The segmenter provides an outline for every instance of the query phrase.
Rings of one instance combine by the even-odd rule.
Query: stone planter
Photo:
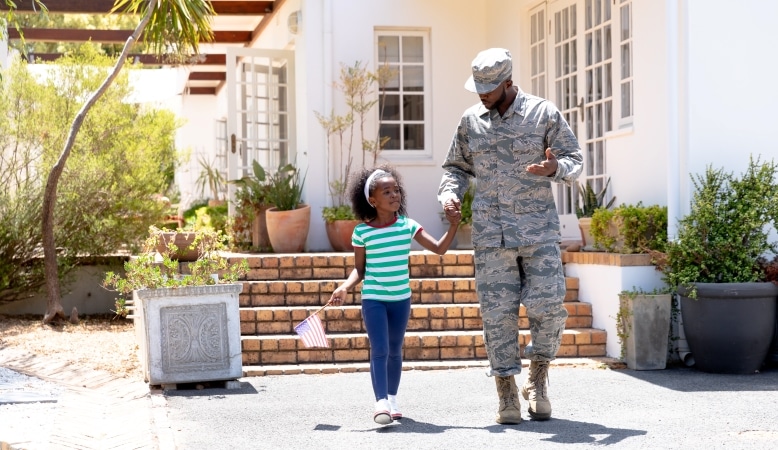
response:
[[[583,247],[593,248],[594,240],[591,235],[591,217],[583,217],[578,219],[580,232],[581,232],[582,246]]]
[[[626,336],[624,344],[624,355],[628,368],[635,370],[658,370],[665,369],[668,356],[668,344],[671,314],[672,298],[670,294],[659,295],[639,294],[623,294],[619,296],[621,326]]]
[[[133,316],[140,361],[145,380],[148,384],[156,385],[223,380],[233,380],[242,376],[239,305],[238,296],[242,289],[242,284],[216,284],[218,285],[184,287],[180,288],[139,290],[133,292],[135,311]]]
[[[457,229],[456,234],[455,240],[457,249],[473,249],[472,240],[472,225],[468,223],[469,224],[460,224]]]
[[[689,298],[687,290],[681,286],[679,290],[684,330],[696,368],[706,372],[719,373],[752,374],[759,370],[766,358],[774,332],[778,286],[768,282],[757,283],[697,283],[697,299]]]

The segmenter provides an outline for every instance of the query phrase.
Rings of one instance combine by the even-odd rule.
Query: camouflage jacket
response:
[[[582,171],[582,153],[577,140],[565,119],[552,102],[519,91],[514,102],[502,117],[496,111],[489,111],[480,103],[467,109],[461,119],[442,167],[444,171],[437,198],[442,203],[454,196],[461,199],[472,177],[477,181],[472,207],[473,227],[473,245],[480,247],[515,247],[560,241],[559,222],[551,187],[551,181],[571,185]],[[528,165],[541,163],[545,158],[545,148],[551,148],[558,161],[557,173],[549,177],[541,177],[525,171]]]

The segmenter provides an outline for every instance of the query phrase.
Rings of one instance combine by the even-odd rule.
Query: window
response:
[[[620,11],[620,46],[621,68],[621,88],[620,92],[621,98],[621,119],[631,118],[633,114],[633,81],[632,58],[632,30],[631,21],[632,15],[631,0],[621,0]]]
[[[382,151],[384,155],[402,155],[400,157],[431,156],[431,144],[428,138],[430,110],[429,100],[428,33],[421,31],[392,31],[377,31],[377,65],[386,68],[390,74],[387,81],[379,85],[378,94],[379,134],[386,141]]]
[[[530,49],[531,59],[530,63],[531,75],[531,93],[540,97],[546,98],[546,74],[545,63],[546,59],[545,38],[546,34],[545,29],[545,5],[531,12],[530,41]]]

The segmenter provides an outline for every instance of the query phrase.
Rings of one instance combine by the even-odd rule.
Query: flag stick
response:
[[[332,301],[328,301],[328,302],[316,311],[313,313],[309,315],[309,317],[317,314],[323,310],[327,307],[330,306],[331,302]]]

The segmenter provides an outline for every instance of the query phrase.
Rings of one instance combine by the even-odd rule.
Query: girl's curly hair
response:
[[[388,164],[384,164],[371,169],[363,168],[351,174],[347,189],[348,197],[351,199],[352,209],[356,217],[361,220],[366,222],[375,219],[377,215],[376,209],[369,204],[364,194],[364,188],[368,178],[376,170],[381,170],[391,175],[398,184],[401,196],[400,203],[400,208],[397,213],[399,215],[407,215],[407,206],[406,193],[400,176],[396,169]],[[370,191],[374,190],[376,178],[371,181]]]

